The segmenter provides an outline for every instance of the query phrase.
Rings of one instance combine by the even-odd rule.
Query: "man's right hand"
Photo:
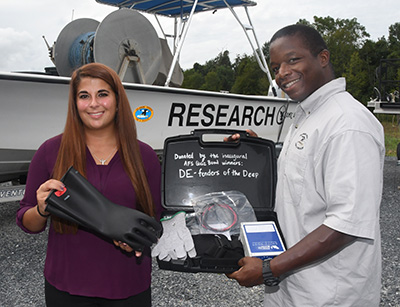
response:
[[[263,284],[262,265],[263,261],[261,259],[253,257],[245,257],[240,259],[238,263],[241,268],[233,273],[226,274],[228,278],[237,280],[240,285],[247,287],[252,287],[258,285]]]
[[[228,137],[225,137],[224,140],[226,142],[238,141],[240,138],[240,134],[236,133],[237,134],[234,134]],[[249,135],[254,137],[258,137],[258,136],[254,131],[250,129],[246,129],[246,131]]]

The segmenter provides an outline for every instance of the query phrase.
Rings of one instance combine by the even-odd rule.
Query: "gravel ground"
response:
[[[18,207],[18,202],[9,203],[0,204],[0,240],[1,244],[0,259],[0,306],[44,306],[44,290],[42,273],[44,261],[47,233],[36,235],[27,235],[15,225],[15,213]],[[162,306],[209,307],[262,306],[263,296],[263,286],[248,288],[241,287],[234,281],[227,279],[225,275],[200,273],[194,274],[165,271],[159,270],[154,263],[152,288],[153,298],[153,306]],[[400,306],[400,267],[399,263],[400,229],[400,212],[399,208],[400,190],[400,169],[395,158],[387,157],[385,165],[383,199],[381,207],[381,220],[383,255],[383,269],[381,299],[381,306]]]

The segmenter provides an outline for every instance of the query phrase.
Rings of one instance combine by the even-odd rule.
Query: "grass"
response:
[[[400,128],[399,121],[400,117],[396,115],[382,115],[382,114],[377,116],[384,128],[385,134],[385,139],[386,155],[389,156],[397,156],[397,146],[399,142],[400,144]]]

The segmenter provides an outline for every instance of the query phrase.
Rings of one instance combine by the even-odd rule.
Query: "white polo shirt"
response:
[[[276,202],[276,211],[287,245],[291,247],[322,224],[341,232],[358,237],[358,239],[335,255],[294,272],[285,278],[277,288],[266,288],[265,306],[363,306],[378,306],[380,298],[381,272],[381,250],[379,216],[383,177],[383,167],[385,152],[383,127],[369,110],[345,91],[345,78],[340,78],[330,82],[319,89],[298,105],[295,116],[295,120],[285,140],[278,162],[278,178]]]

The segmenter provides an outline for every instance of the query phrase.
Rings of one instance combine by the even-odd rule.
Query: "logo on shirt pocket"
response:
[[[301,133],[299,137],[300,139],[295,143],[295,147],[300,150],[303,150],[306,142],[308,138],[308,137],[307,133]]]

